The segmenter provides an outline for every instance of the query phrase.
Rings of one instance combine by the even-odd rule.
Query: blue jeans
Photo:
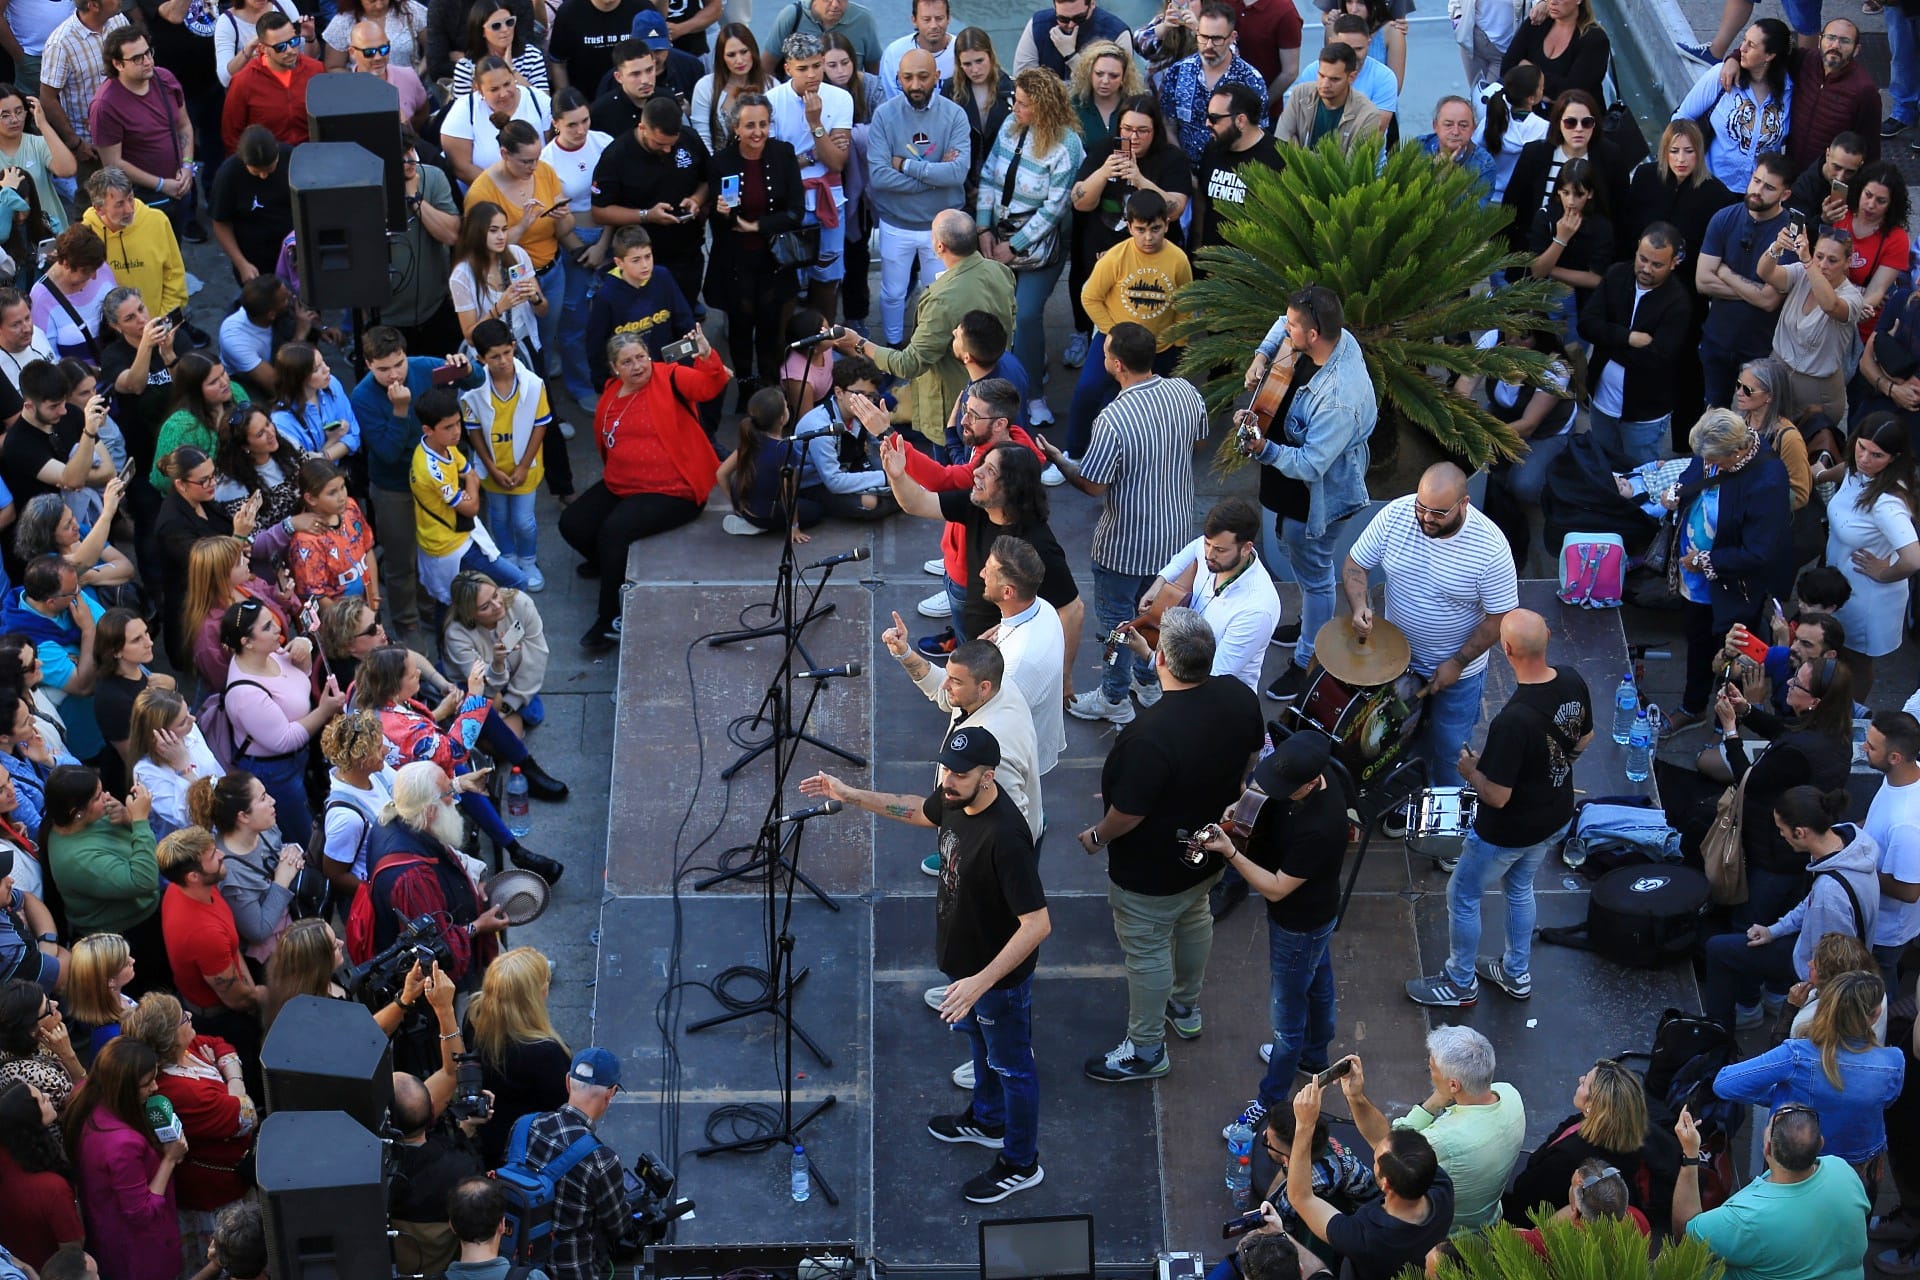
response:
[[[834,283],[844,279],[846,268],[844,252],[848,211],[843,206],[839,224],[832,228],[819,226],[819,252],[815,264],[801,272],[803,287],[807,282]],[[809,210],[805,225],[819,225],[815,214]]]
[[[986,991],[954,1028],[965,1032],[971,1040],[975,1084],[970,1112],[975,1122],[988,1129],[1005,1125],[1002,1156],[1007,1163],[1024,1168],[1037,1162],[1039,1094],[1031,1031],[1031,975],[1014,987]]]
[[[565,307],[566,280],[565,275],[566,251],[560,250],[547,268],[537,273],[536,282],[549,302],[546,315],[537,317],[541,363],[532,371],[542,378],[559,375],[560,326]]]
[[[564,388],[570,396],[584,407],[593,405],[599,389],[593,385],[589,369],[585,338],[590,305],[599,274],[594,268],[577,265],[570,255],[563,252],[564,302],[558,333]],[[592,244],[607,230],[600,226],[584,227],[576,225],[576,231],[583,243]]]
[[[1531,939],[1537,914],[1534,886],[1536,873],[1550,850],[1566,836],[1566,825],[1536,844],[1514,848],[1490,844],[1472,830],[1465,837],[1458,863],[1448,885],[1450,954],[1446,966],[1447,976],[1463,987],[1473,982],[1481,931],[1481,898],[1497,879],[1503,882],[1506,902],[1506,945],[1502,960],[1507,974],[1517,977],[1530,973]]]
[[[536,493],[504,494],[485,491],[485,518],[488,530],[498,545],[504,558],[532,561],[536,558],[538,526],[536,515]]]
[[[1094,607],[1099,631],[1104,634],[1137,616],[1139,601],[1153,577],[1121,573],[1106,568],[1095,561],[1092,566],[1094,581]],[[1117,651],[1115,661],[1104,669],[1101,680],[1101,691],[1111,702],[1127,700],[1130,679],[1145,684],[1157,684],[1151,662],[1142,660],[1123,646]]]
[[[1310,1070],[1322,1070],[1328,1063],[1329,1048],[1336,1029],[1336,991],[1329,944],[1337,922],[1332,920],[1310,934],[1282,928],[1269,918],[1270,978],[1270,1010],[1273,1041],[1267,1069],[1259,1087],[1259,1099],[1270,1111],[1290,1104],[1294,1074],[1303,1060]]]
[[[500,587],[522,588],[526,583],[526,575],[512,561],[505,558],[507,547],[504,539],[496,535],[496,541],[503,555],[498,558],[488,556],[481,548],[477,540],[470,543],[460,565],[463,570],[475,570],[485,573]],[[494,532],[489,526],[490,535]]]
[[[1306,523],[1289,518],[1280,521],[1280,540],[1299,586],[1301,601],[1300,638],[1295,650],[1294,662],[1304,669],[1311,664],[1314,654],[1314,641],[1319,629],[1333,616],[1335,609],[1335,570],[1332,552],[1339,536],[1340,522],[1334,522],[1319,539],[1309,537]]]
[[[1910,14],[1893,4],[1883,9],[1882,14],[1890,47],[1891,61],[1889,88],[1891,117],[1909,125],[1920,122],[1920,15]]]
[[[1551,464],[1568,446],[1572,433],[1571,428],[1556,436],[1529,440],[1529,452],[1502,475],[1496,472],[1496,477],[1517,500],[1529,506],[1538,506]],[[1549,548],[1550,553],[1558,548]]]
[[[1763,984],[1784,989],[1800,978],[1793,964],[1795,935],[1778,936],[1761,947],[1750,947],[1744,932],[1732,932],[1708,938],[1705,949],[1706,979],[1702,995],[1704,1014],[1732,1029],[1737,1005],[1753,1005],[1760,1002]]]
[[[1699,348],[1703,379],[1704,397],[1707,407],[1729,407],[1732,402],[1733,390],[1740,366],[1747,358],[1738,353],[1725,352],[1704,340]],[[1726,300],[1717,300],[1715,306],[1743,306],[1747,304]]]
[[[965,635],[963,620],[966,591],[965,586],[948,576],[943,576],[943,584],[951,609],[950,623],[956,635],[964,639],[971,639],[975,637]]]
[[[1061,260],[1048,267],[1016,273],[1016,308],[1015,327],[1012,339],[1014,354],[1028,375],[1030,399],[1042,399],[1047,370],[1047,347],[1044,314],[1045,306],[1065,266],[1064,254]]]
[[[1485,680],[1485,667],[1478,674],[1463,677],[1446,689],[1427,698],[1423,725],[1419,736],[1418,751],[1428,761],[1430,785],[1437,787],[1457,787],[1464,784],[1456,764],[1460,750],[1480,718]]]
[[[1649,420],[1626,421],[1590,407],[1589,412],[1590,429],[1616,471],[1626,471],[1645,463],[1657,460],[1662,456],[1669,439],[1671,414]]]
[[[304,775],[309,751],[304,747],[281,757],[267,759],[236,753],[234,767],[252,774],[274,800],[276,808],[276,823],[287,839],[303,843],[312,829],[312,815],[306,792]]]

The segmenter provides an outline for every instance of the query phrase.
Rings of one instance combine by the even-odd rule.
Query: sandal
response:
[[[1683,709],[1675,712],[1666,718],[1660,737],[1663,741],[1677,733],[1704,720],[1704,714],[1687,712]]]

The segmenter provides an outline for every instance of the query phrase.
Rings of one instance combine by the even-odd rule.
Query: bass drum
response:
[[[1420,724],[1422,705],[1419,695],[1422,679],[1407,672],[1384,686],[1353,687],[1319,667],[1295,706],[1295,725],[1316,727],[1334,740],[1334,753],[1362,789],[1399,760]]]

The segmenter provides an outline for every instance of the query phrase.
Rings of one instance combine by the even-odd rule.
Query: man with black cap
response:
[[[1287,1106],[1296,1069],[1311,1074],[1327,1068],[1336,1019],[1336,998],[1330,941],[1337,919],[1341,868],[1349,833],[1344,797],[1325,772],[1330,756],[1330,739],[1310,729],[1283,739],[1254,769],[1252,796],[1265,793],[1241,852],[1231,837],[1217,825],[1208,829],[1203,847],[1221,856],[1266,900],[1269,919],[1271,1042],[1260,1049],[1268,1065],[1257,1095],[1233,1121],[1259,1132],[1269,1111]]]
[[[964,1184],[963,1195],[970,1203],[991,1204],[1038,1185],[1045,1177],[1037,1153],[1039,1098],[1031,1030],[1031,988],[1038,947],[1050,931],[1050,920],[1028,823],[993,779],[1002,757],[999,742],[985,729],[963,724],[951,731],[937,759],[942,768],[940,786],[928,797],[860,791],[823,772],[800,783],[803,794],[835,800],[918,827],[938,828],[941,865],[936,903],[936,958],[949,983],[939,1014],[971,1037],[975,1084],[969,1109],[961,1114],[933,1116],[927,1130],[942,1142],[979,1145],[1000,1152],[992,1167]]]
[[[16,850],[0,843],[0,981],[19,979],[35,981],[49,995],[62,988],[68,956],[60,945],[52,915],[37,896],[14,883]]]
[[[596,1280],[609,1274],[613,1249],[627,1222],[622,1168],[618,1155],[598,1138],[595,1132],[621,1085],[620,1058],[603,1047],[587,1047],[574,1055],[566,1076],[567,1103],[559,1110],[517,1120],[510,1151],[517,1145],[524,1128],[528,1165],[541,1170],[571,1153],[580,1156],[557,1185],[554,1200],[551,1256],[543,1267],[554,1280]]]

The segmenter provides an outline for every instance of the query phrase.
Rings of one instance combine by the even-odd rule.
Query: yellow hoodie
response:
[[[138,289],[151,316],[159,317],[188,302],[186,274],[181,250],[166,215],[136,199],[134,218],[125,232],[109,232],[96,209],[86,209],[83,222],[105,241],[107,260],[119,284]]]

